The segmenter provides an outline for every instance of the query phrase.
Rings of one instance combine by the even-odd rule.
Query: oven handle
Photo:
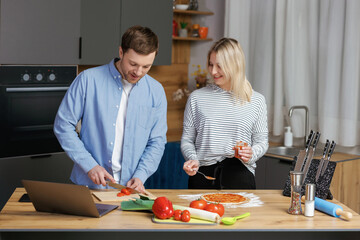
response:
[[[69,87],[21,87],[19,88],[6,88],[6,92],[41,92],[58,91],[67,91]]]
[[[53,124],[49,124],[47,125],[43,125],[31,126],[15,127],[14,130],[16,132],[27,132],[31,131],[46,130],[52,130],[54,126]]]

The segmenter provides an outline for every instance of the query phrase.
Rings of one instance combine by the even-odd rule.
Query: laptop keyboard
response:
[[[114,207],[112,205],[102,204],[97,203],[95,204],[97,209],[99,213],[99,215],[103,215],[102,214],[107,212],[112,209],[114,209]]]

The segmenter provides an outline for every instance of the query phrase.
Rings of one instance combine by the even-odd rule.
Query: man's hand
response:
[[[133,178],[129,180],[126,185],[128,187],[136,190],[140,192],[144,193],[145,189],[145,187],[143,185],[142,181],[138,178]]]
[[[114,183],[116,183],[115,179],[102,167],[99,165],[97,165],[88,172],[88,176],[95,184],[100,185],[106,186],[106,181],[107,179]]]
[[[185,162],[183,166],[183,170],[190,176],[194,176],[199,168],[199,161],[197,160],[189,160]]]

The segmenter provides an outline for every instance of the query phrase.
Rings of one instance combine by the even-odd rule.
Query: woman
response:
[[[236,40],[229,38],[222,38],[213,45],[207,56],[207,67],[213,83],[193,92],[188,99],[184,116],[183,133],[181,141],[181,149],[186,161],[183,166],[184,171],[190,176],[188,185],[190,189],[256,189],[255,176],[256,161],[266,153],[268,145],[267,109],[265,99],[261,94],[253,90],[245,75],[245,58],[241,46]],[[249,144],[239,151],[238,159],[234,157],[234,146],[241,141]],[[216,178],[215,180],[208,180],[200,174],[196,174],[198,170],[208,176]]]

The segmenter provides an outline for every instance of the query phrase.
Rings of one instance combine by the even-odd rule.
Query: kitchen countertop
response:
[[[360,216],[356,213],[336,200],[331,201],[342,206],[344,210],[352,212],[353,218],[350,222],[339,218],[332,217],[319,211],[315,211],[315,217],[306,217],[302,215],[291,215],[287,213],[290,202],[290,198],[281,195],[281,190],[226,190],[226,192],[242,192],[253,193],[258,196],[264,204],[259,207],[241,208],[225,208],[225,216],[235,216],[246,212],[250,212],[251,216],[238,221],[233,226],[217,225],[199,225],[165,224],[158,224],[151,221],[152,213],[144,211],[123,211],[119,209],[113,211],[101,218],[93,218],[40,212],[36,212],[31,203],[17,202],[26,191],[22,188],[17,188],[1,212],[0,217],[0,232],[6,232],[27,231],[31,232],[42,231],[82,231],[86,230],[97,231],[153,231],[157,232],[170,231],[187,231],[192,230],[209,232],[207,231],[236,232],[268,231],[283,232],[293,231],[318,232],[356,232],[360,233]],[[179,194],[196,194],[213,192],[216,190],[163,190],[148,190],[156,196],[167,196],[174,204],[188,206],[190,201],[178,198]]]
[[[330,161],[339,162],[356,160],[360,160],[360,155],[358,155],[350,153],[345,152],[347,148],[339,146],[335,146],[335,151],[332,156]],[[265,156],[284,159],[290,160],[293,160],[293,158],[281,155],[266,153],[265,152]],[[269,145],[269,147],[273,147],[282,146],[282,144],[274,142],[270,142]],[[321,159],[322,156],[314,156],[314,159]],[[320,144],[319,145],[318,149],[322,149],[325,147]]]

